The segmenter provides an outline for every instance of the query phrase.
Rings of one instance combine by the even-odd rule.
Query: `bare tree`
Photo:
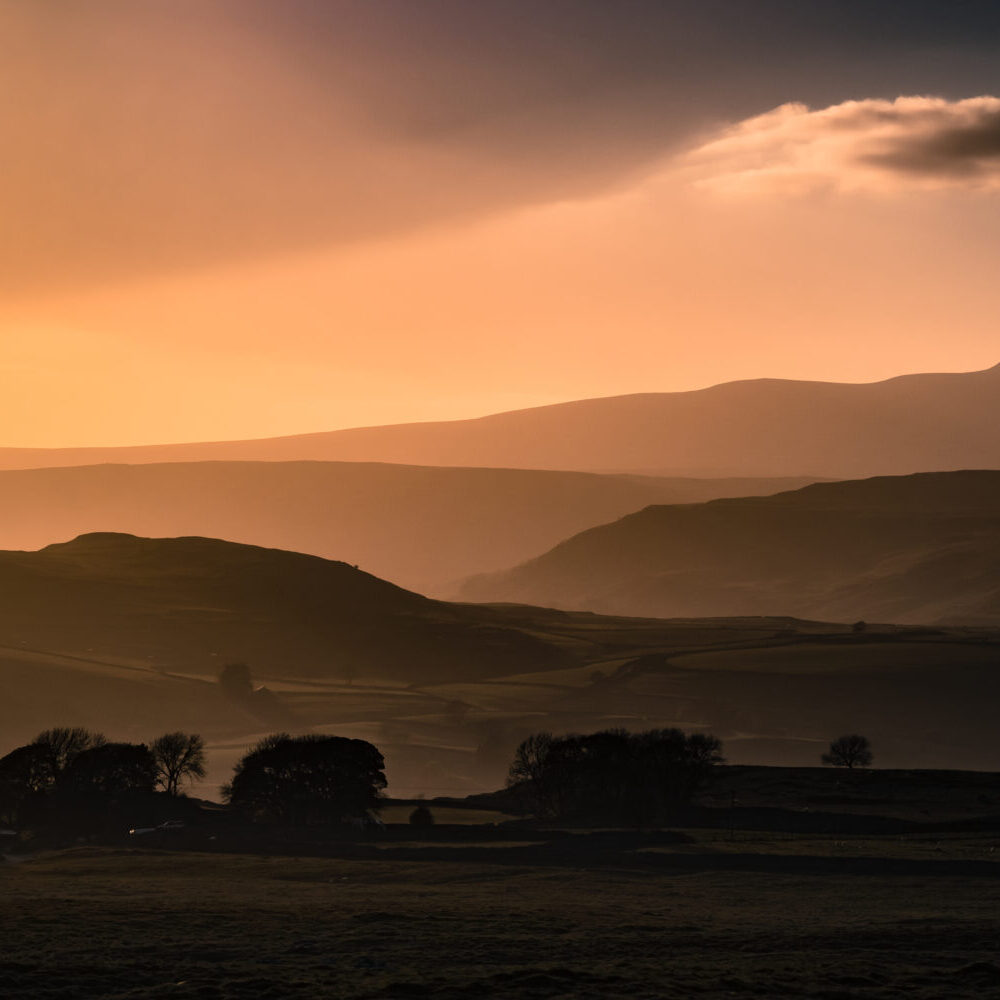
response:
[[[858,734],[847,734],[839,737],[831,742],[828,752],[821,755],[821,762],[825,764],[852,769],[857,766],[864,767],[870,766],[874,760],[870,742],[866,737]]]
[[[156,765],[157,782],[168,795],[177,796],[180,786],[184,780],[200,780],[206,776],[204,739],[200,735],[174,732],[162,735],[154,741],[151,748]]]
[[[48,779],[50,784],[55,782],[73,761],[83,752],[105,745],[108,740],[101,734],[92,732],[82,727],[56,727],[40,733],[32,743],[43,752],[48,769]]]
[[[529,736],[516,748],[514,760],[509,767],[507,786],[519,788],[519,795],[526,799],[525,805],[537,814],[547,816],[556,812],[555,793],[552,771],[549,758],[555,741],[551,733],[542,731]]]

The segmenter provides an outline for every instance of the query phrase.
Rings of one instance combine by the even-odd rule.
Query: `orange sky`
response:
[[[969,91],[933,103],[877,101],[825,82],[825,101],[758,117],[810,90],[787,80],[736,111],[707,100],[698,116],[655,91],[653,77],[595,94],[561,90],[541,71],[526,93],[504,90],[503,66],[452,69],[475,86],[469,104],[430,114],[444,85],[421,63],[425,102],[397,108],[391,97],[410,88],[397,35],[367,44],[397,75],[381,79],[345,42],[316,73],[306,52],[228,4],[180,5],[190,18],[171,18],[159,3],[139,17],[124,3],[99,4],[106,16],[53,21],[1,0],[0,21],[22,43],[0,71],[3,122],[17,150],[0,195],[8,225],[0,238],[5,290],[0,302],[0,445],[55,446],[256,437],[377,423],[470,416],[571,398],[691,388],[733,379],[763,376],[868,381],[906,372],[979,369],[1000,362],[997,195],[989,142],[1000,115],[992,103],[958,103]],[[578,50],[566,44],[564,72],[573,77]],[[344,32],[356,7],[339,5]]]

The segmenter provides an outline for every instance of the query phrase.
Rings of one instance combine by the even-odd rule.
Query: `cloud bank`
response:
[[[953,102],[939,97],[905,96],[891,101],[875,99],[848,101],[815,111],[800,103],[787,103],[765,114],[743,120],[689,153],[684,161],[699,185],[731,193],[806,193],[823,190],[884,193],[916,189],[955,189],[1000,190],[1000,98],[985,95]]]
[[[814,107],[825,107],[849,93],[981,93],[993,90],[1000,53],[1000,6],[993,0],[885,0],[869,3],[834,0],[546,0],[377,0],[63,0],[53,3],[0,0],[0,134],[5,142],[0,200],[0,298],[44,299],[56,292],[338,247],[353,248],[570,199],[603,197],[658,169],[712,122],[739,120],[794,96]]]

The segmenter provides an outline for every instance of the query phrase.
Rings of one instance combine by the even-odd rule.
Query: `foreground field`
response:
[[[792,858],[785,842],[707,834],[675,847],[606,854],[560,850],[548,863],[514,864],[509,847],[495,847],[497,860],[443,860],[440,845],[419,862],[420,848],[386,847],[361,860],[74,850],[0,866],[0,995],[25,998],[201,998],[225,1000],[260,998],[524,998],[692,997],[935,998],[983,997],[1000,989],[1000,965],[996,961],[1000,866],[990,862],[992,840],[967,837],[919,845],[898,840],[798,841]]]

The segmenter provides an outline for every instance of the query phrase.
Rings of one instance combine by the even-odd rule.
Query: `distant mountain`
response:
[[[51,725],[86,725],[117,739],[147,740],[176,728],[204,734],[210,745],[211,790],[228,778],[233,761],[267,731],[334,733],[371,740],[384,750],[394,794],[454,794],[502,784],[515,745],[532,731],[583,732],[617,726],[638,729],[669,725],[718,733],[735,763],[814,763],[833,735],[858,730],[871,737],[880,765],[1000,768],[995,715],[1000,679],[996,669],[1000,630],[869,625],[866,630],[783,618],[661,620],[605,617],[522,606],[455,605],[426,599],[342,564],[306,555],[200,538],[148,539],[119,534],[92,534],[36,552],[0,552],[0,755]],[[225,663],[248,663],[254,682],[241,692],[218,682]]]
[[[719,497],[771,493],[803,484],[803,479],[667,479],[524,470],[432,468],[371,463],[264,462],[111,465],[0,472],[0,549],[32,549],[94,531],[125,532],[148,536],[200,535],[303,552],[344,561],[422,593],[439,594],[470,574],[501,569],[543,551],[572,534],[655,503],[691,502]]]
[[[615,614],[667,617],[787,614],[829,621],[875,620],[908,623],[1000,623],[1000,471],[963,471],[819,484],[765,498],[727,499],[685,506],[653,506],[618,521],[583,532],[541,556],[511,570],[468,581],[459,596],[469,600],[506,601]]]
[[[92,449],[0,449],[0,468],[30,468],[118,462],[337,460],[451,466],[572,470],[694,476],[795,476],[847,478],[928,471],[1000,467],[1000,422],[995,419],[1000,390],[1000,365],[982,372],[909,375],[867,385],[765,379],[734,382],[690,392],[642,394],[576,401],[459,421],[361,428],[264,440]]]

